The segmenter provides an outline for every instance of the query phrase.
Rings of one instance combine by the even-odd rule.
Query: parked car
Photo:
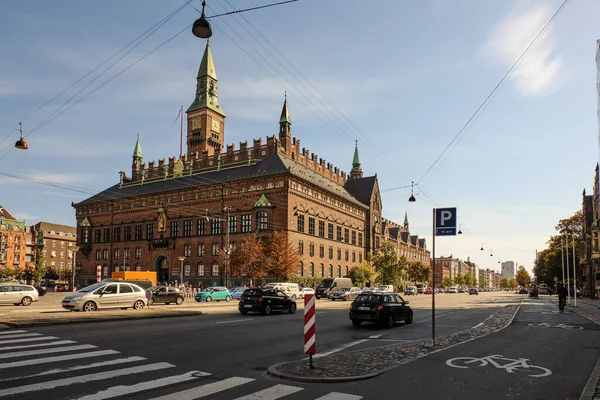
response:
[[[448,287],[447,293],[450,294],[457,294],[458,292],[457,288],[455,287],[450,287],[449,289]]]
[[[299,297],[300,289],[298,283],[283,282],[285,283],[269,283],[263,286],[263,289],[271,289],[283,291],[285,293],[291,298],[295,300]]]
[[[241,296],[238,306],[239,312],[244,315],[250,312],[259,312],[265,315],[269,315],[275,311],[286,311],[292,314],[296,312],[296,302],[292,298],[282,291],[273,289],[247,289]]]
[[[470,288],[469,290],[469,294],[472,295],[479,295],[479,292],[477,288]]]
[[[333,301],[338,300],[342,300],[346,301],[350,300],[354,300],[362,291],[360,288],[356,287],[352,287],[350,288],[342,288],[341,290],[334,292],[330,294],[330,299]]]
[[[394,289],[393,285],[382,285],[377,288],[378,291],[387,292],[393,292],[394,290]]]
[[[147,304],[147,300],[145,296],[145,292],[143,288],[135,284],[122,282],[100,282],[81,289],[65,297],[62,301],[62,307],[69,310],[80,311],[94,311],[105,308],[119,308],[123,309],[132,308],[139,310],[144,309]]]
[[[371,293],[362,293],[354,300],[350,308],[349,317],[354,326],[358,326],[363,322],[373,322],[389,328],[393,327],[396,322],[403,321],[407,324],[411,324],[413,320],[413,311],[406,301],[399,295],[395,293],[379,293],[373,292]]]
[[[58,284],[57,286],[56,284],[54,291],[57,292],[63,292],[67,291],[67,286],[63,284]]]
[[[313,288],[305,287],[301,289],[299,295],[300,298],[304,298],[304,296],[308,294],[315,295],[315,291]]]
[[[342,288],[347,287],[349,288],[353,286],[351,278],[326,278],[319,284],[315,295],[317,300],[323,297],[328,298],[330,293],[340,290]]]
[[[433,294],[433,288],[426,288],[424,292],[424,294]]]
[[[229,292],[230,296],[235,300],[239,300],[244,291],[248,288],[244,287],[235,287],[237,288],[232,288]]]
[[[154,286],[146,290],[151,291],[151,296],[149,300],[150,305],[157,303],[164,303],[166,304],[175,303],[180,306],[184,301],[184,298],[179,289],[175,287],[167,286]]]
[[[465,288],[461,287],[458,289],[458,293],[466,293]]]
[[[412,295],[417,295],[417,290],[416,286],[408,286],[405,291],[405,296]]]
[[[2,283],[0,286],[0,304],[10,304],[27,306],[31,305],[31,303],[39,300],[39,295],[34,286],[24,284],[12,283]]]
[[[436,293],[445,293],[445,289],[442,287],[436,289]]]
[[[217,301],[226,300],[224,301],[229,302],[232,298],[227,288],[222,286],[212,286],[214,287],[209,287],[202,290],[196,293],[195,299],[198,303],[203,301],[210,302],[214,300]]]

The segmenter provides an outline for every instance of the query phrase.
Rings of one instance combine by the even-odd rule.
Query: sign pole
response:
[[[437,209],[433,208],[433,219],[432,244],[432,298],[432,339],[433,347],[435,347],[435,280],[436,276],[435,253],[436,224],[436,210]]]
[[[573,231],[572,241],[573,245],[573,268],[574,296],[574,307],[577,307],[577,291],[576,274],[576,270],[575,249],[575,236]]]

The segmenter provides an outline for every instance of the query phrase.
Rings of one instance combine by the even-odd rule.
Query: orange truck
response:
[[[139,271],[119,271],[117,272],[112,272],[111,279],[134,280],[147,280],[151,281],[153,286],[157,285],[157,272]]]

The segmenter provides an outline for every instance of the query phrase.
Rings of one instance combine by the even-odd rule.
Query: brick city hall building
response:
[[[300,140],[292,137],[290,116],[286,99],[279,122],[279,134],[271,137],[240,143],[239,150],[233,145],[224,146],[225,114],[218,101],[217,78],[210,47],[207,43],[198,73],[195,99],[187,111],[187,151],[183,156],[144,163],[139,136],[134,149],[131,176],[121,171],[119,183],[73,206],[76,211],[79,253],[77,259],[81,264],[80,282],[95,279],[97,266],[101,266],[102,277],[110,277],[111,271],[156,271],[159,281],[180,281],[180,277],[196,286],[201,283],[205,285],[241,283],[243,276],[229,280],[218,255],[228,241],[231,246],[245,233],[279,230],[288,231],[289,238],[302,256],[297,273],[305,276],[344,277],[353,266],[363,261],[367,253],[374,251],[388,236],[384,221],[377,177],[363,177],[357,148],[355,152],[350,176],[300,146]],[[424,259],[430,257],[423,239],[415,240],[414,236],[403,243]]]

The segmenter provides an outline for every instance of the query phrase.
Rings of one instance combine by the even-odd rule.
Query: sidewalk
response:
[[[308,359],[277,364],[268,368],[269,374],[290,380],[306,382],[343,382],[371,378],[418,359],[501,330],[510,325],[520,306],[520,304],[505,306],[497,311],[476,327],[443,337],[438,338],[433,347],[431,339],[418,341],[344,353],[338,353],[313,359],[314,368],[310,369]]]

